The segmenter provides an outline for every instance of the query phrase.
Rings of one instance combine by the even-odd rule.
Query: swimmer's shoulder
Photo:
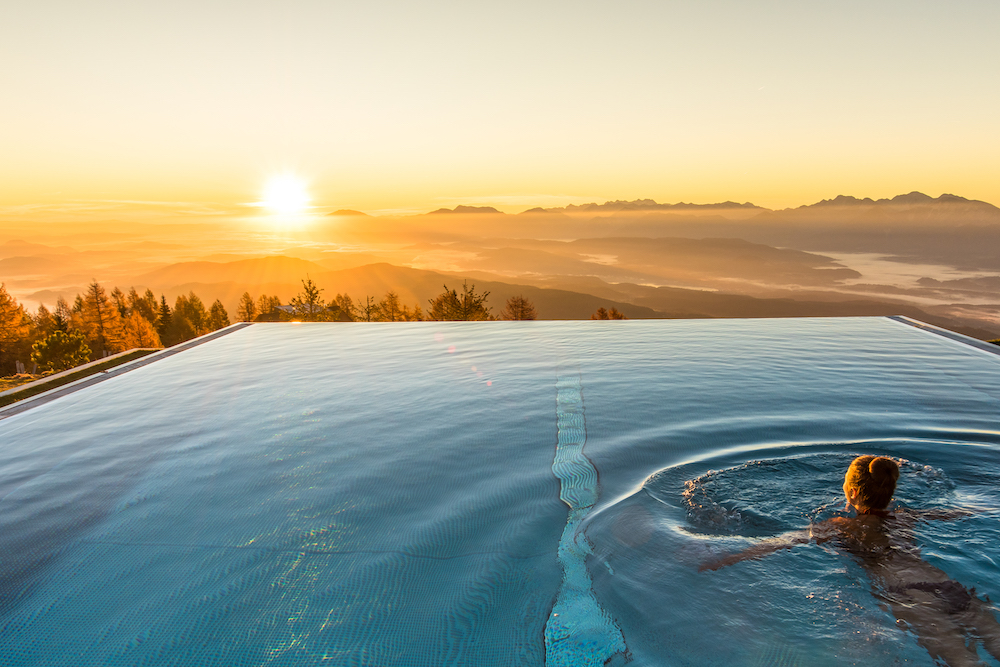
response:
[[[850,531],[856,519],[842,516],[837,516],[825,520],[821,522],[810,525],[808,530],[810,538],[815,542],[820,543],[840,537],[846,532]]]

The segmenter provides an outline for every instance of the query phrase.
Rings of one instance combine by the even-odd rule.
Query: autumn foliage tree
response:
[[[124,346],[121,314],[116,306],[108,296],[104,288],[95,279],[88,287],[82,300],[81,312],[89,344],[92,349],[103,355],[108,353],[121,351]]]
[[[18,354],[23,354],[24,343],[30,331],[30,319],[22,306],[8,293],[4,284],[0,283],[0,373],[7,374],[13,371]]]
[[[163,346],[158,333],[152,323],[138,312],[133,310],[124,320],[122,331],[123,348],[126,350],[138,348],[159,348]]]

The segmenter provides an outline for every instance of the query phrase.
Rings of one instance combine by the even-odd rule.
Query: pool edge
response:
[[[250,326],[252,322],[239,322],[185,342],[116,366],[106,371],[98,372],[75,381],[25,399],[0,409],[0,420],[16,415],[59,398],[162,359],[166,358]]]
[[[904,325],[962,344],[969,346],[990,354],[1000,356],[1000,346],[933,325],[906,316],[898,315],[896,316],[886,316],[886,318]]]

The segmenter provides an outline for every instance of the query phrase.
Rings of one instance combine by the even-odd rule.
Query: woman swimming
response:
[[[832,542],[857,558],[870,577],[875,597],[887,603],[900,625],[916,633],[918,643],[928,651],[933,659],[954,667],[983,664],[976,651],[976,640],[980,640],[987,651],[1000,661],[1000,624],[992,614],[990,605],[943,571],[922,559],[915,540],[914,527],[919,520],[946,520],[970,515],[964,511],[923,511],[906,509],[888,510],[900,469],[894,460],[885,457],[861,456],[852,462],[846,474],[843,489],[848,503],[846,509],[855,509],[855,517],[835,517],[801,530],[763,541],[743,551],[703,564],[699,570],[714,570],[814,541],[818,543]]]

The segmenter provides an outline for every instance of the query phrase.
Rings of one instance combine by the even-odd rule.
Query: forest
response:
[[[495,314],[487,303],[488,291],[478,291],[465,281],[460,289],[445,289],[428,303],[425,311],[418,303],[411,307],[402,303],[395,292],[389,291],[380,299],[368,296],[358,300],[339,292],[328,301],[323,298],[323,290],[308,278],[302,281],[302,290],[285,305],[275,295],[243,293],[233,319],[219,299],[207,307],[193,291],[186,295],[178,295],[172,307],[163,294],[158,297],[148,288],[141,294],[133,287],[127,293],[115,286],[110,292],[95,280],[71,302],[59,298],[53,311],[41,304],[34,314],[23,307],[0,283],[0,376],[50,374],[127,350],[169,347],[228,326],[233,322],[328,321],[406,322],[432,320],[474,321],[493,320],[533,320],[538,316],[531,301],[521,296],[510,297],[499,314]],[[611,314],[601,307],[592,319],[625,319],[614,308]]]

